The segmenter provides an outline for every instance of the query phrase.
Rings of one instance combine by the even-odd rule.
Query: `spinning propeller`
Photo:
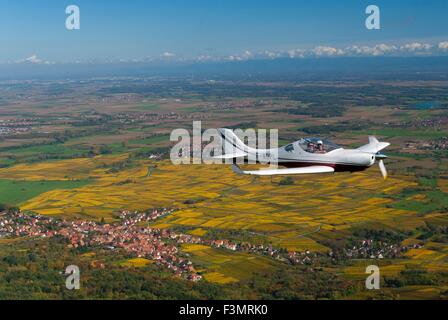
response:
[[[387,156],[378,152],[375,156],[375,160],[378,161],[378,164],[382,175],[384,179],[386,179],[388,175],[387,170],[384,163],[383,159],[386,159],[387,157]]]
[[[371,136],[370,138],[369,136],[369,144],[368,144],[357,149],[364,152],[373,154],[375,158],[375,161],[378,161],[378,164],[382,175],[385,180],[388,177],[387,170],[386,168],[383,160],[387,158],[387,156],[379,152],[384,149],[390,145],[390,143],[386,142],[381,142],[375,137]]]

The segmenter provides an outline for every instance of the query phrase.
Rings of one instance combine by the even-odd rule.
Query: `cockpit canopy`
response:
[[[340,146],[330,141],[331,140],[316,138],[305,138],[303,139],[302,139],[297,142],[300,147],[301,148],[305,151],[309,153],[320,153],[322,154],[330,152],[334,150],[342,148]]]

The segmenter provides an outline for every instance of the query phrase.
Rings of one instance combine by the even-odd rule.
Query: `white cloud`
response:
[[[224,58],[220,57],[215,57],[215,61],[223,60],[232,61],[240,61],[252,59],[272,59],[285,57],[294,58],[330,57],[337,57],[341,56],[348,57],[356,56],[365,57],[396,56],[411,56],[428,55],[432,54],[436,55],[444,52],[448,52],[448,40],[434,45],[429,43],[413,42],[400,45],[383,43],[372,45],[353,45],[345,47],[337,47],[322,45],[309,49],[296,48],[282,51],[270,51],[266,50],[254,53],[248,50],[240,54],[236,54],[230,55]],[[212,59],[209,55],[206,59],[210,60]]]
[[[201,55],[196,58],[196,60],[201,61],[212,61],[216,60],[216,57],[210,56],[212,55]]]
[[[252,52],[248,50],[247,50],[240,56],[244,59],[246,59],[253,58],[254,56]]]
[[[438,48],[443,51],[448,51],[448,41],[442,41],[444,42],[440,42],[438,45]]]
[[[54,64],[54,63],[40,59],[36,54],[34,54],[29,57],[24,59],[18,60],[17,59],[16,63],[21,64],[45,64],[49,65],[50,64]]]
[[[448,55],[448,41],[441,41],[437,43],[414,42],[398,44],[389,44],[383,43],[371,45],[363,45],[355,44],[343,47],[320,45],[310,49],[298,48],[294,48],[282,50],[265,50],[255,51],[247,50],[237,53],[224,56],[206,53],[189,59],[195,61],[241,61],[258,59],[297,58],[330,57],[372,57],[391,56],[398,57],[402,56],[441,55]],[[158,57],[148,57],[140,59],[112,60],[108,62],[145,62],[160,61],[164,59],[168,61],[184,61],[188,60],[179,56],[175,53],[166,51]],[[51,62],[41,59],[38,55],[34,54],[27,58],[15,61],[11,61],[7,63],[33,64],[55,64]],[[87,60],[74,61],[78,63],[90,62]],[[92,60],[92,64],[101,60]]]
[[[228,56],[226,60],[233,61],[241,61],[244,59],[242,58],[238,55],[231,55],[229,56]]]
[[[427,52],[431,50],[432,46],[432,45],[426,43],[412,42],[414,43],[409,43],[401,46],[400,49],[401,51],[410,52]]]
[[[346,55],[351,56],[349,55],[371,56],[382,56],[388,54],[393,53],[397,51],[397,47],[393,45],[381,44],[377,44],[379,45],[371,46],[359,46],[355,45],[347,47],[345,50]]]
[[[261,55],[259,56],[268,58],[272,59],[277,58],[281,56],[281,54],[277,52],[273,52],[268,50],[265,50],[259,54]]]
[[[322,46],[318,46],[311,50],[312,51],[310,52],[316,56],[334,56],[343,55],[344,53],[345,52],[341,49],[335,48],[336,47]]]
[[[25,59],[25,61],[30,63],[37,64],[42,63],[42,60],[37,57],[37,55],[33,55]]]
[[[224,60],[233,61],[239,61],[255,59],[257,57],[255,54],[248,50],[247,50],[240,54],[235,54],[227,56]]]
[[[353,55],[368,55],[373,54],[373,47],[363,46],[354,45],[346,48],[346,52]]]
[[[306,53],[306,50],[302,49],[291,49],[293,50],[288,50],[287,53],[288,57],[293,58],[304,58]]]
[[[176,54],[171,52],[164,52],[161,56],[164,58],[172,58],[176,57]]]

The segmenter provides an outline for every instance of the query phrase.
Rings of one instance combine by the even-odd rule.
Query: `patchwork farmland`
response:
[[[448,162],[444,148],[447,132],[446,111],[442,109],[424,110],[413,108],[412,89],[417,88],[444,100],[445,82],[432,83],[423,89],[419,84],[393,83],[387,88],[381,83],[369,81],[359,86],[348,82],[342,87],[318,82],[302,87],[271,83],[250,84],[250,89],[232,82],[212,86],[182,82],[161,84],[171,96],[159,97],[155,94],[130,97],[110,92],[109,84],[99,84],[97,89],[108,96],[107,102],[99,101],[89,87],[78,84],[77,90],[84,92],[82,103],[68,105],[65,97],[58,100],[64,107],[48,106],[44,108],[38,98],[17,102],[17,111],[0,105],[0,118],[13,119],[12,125],[22,125],[22,113],[27,116],[29,136],[8,136],[0,138],[0,212],[20,212],[26,215],[55,219],[67,223],[75,221],[93,224],[106,235],[108,226],[113,226],[126,235],[120,227],[123,212],[140,215],[163,207],[171,213],[153,219],[136,222],[139,227],[151,229],[152,240],[160,245],[159,232],[167,232],[163,243],[174,251],[174,257],[188,260],[194,267],[194,284],[175,277],[176,270],[163,267],[154,256],[141,256],[117,249],[114,245],[74,245],[59,237],[43,238],[29,236],[0,238],[0,275],[21,281],[13,271],[19,269],[30,277],[47,265],[55,284],[58,280],[57,272],[66,264],[78,263],[88,270],[88,280],[79,295],[101,298],[119,297],[225,299],[293,298],[302,299],[428,298],[445,299],[448,288],[448,196]],[[383,180],[377,166],[364,172],[257,178],[235,175],[227,165],[173,165],[168,159],[171,129],[188,128],[197,120],[202,120],[203,129],[224,126],[236,128],[279,128],[281,145],[308,135],[327,137],[347,147],[356,147],[366,143],[368,135],[372,134],[392,144],[387,150],[389,179]],[[372,264],[380,266],[382,274],[381,291],[367,292],[364,286],[366,267]],[[131,293],[120,292],[128,283],[137,284]],[[11,285],[0,283],[0,292],[11,292]],[[32,298],[41,293],[20,292],[21,296]],[[5,99],[15,102],[16,97],[5,91]],[[189,241],[170,238],[171,234],[181,235]],[[165,265],[179,266],[170,256]],[[36,283],[50,274],[42,271]],[[51,298],[58,298],[59,292],[51,291]],[[222,98],[223,93],[233,92],[233,96]],[[149,245],[143,240],[137,248]],[[104,283],[113,283],[114,289],[107,287]],[[320,96],[319,104],[313,102],[316,96]],[[227,246],[212,241],[226,241]],[[155,283],[154,288],[141,283]],[[182,99],[174,97],[181,92]],[[396,89],[403,93],[397,97]]]

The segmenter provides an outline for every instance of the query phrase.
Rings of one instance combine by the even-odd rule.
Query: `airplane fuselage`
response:
[[[347,171],[352,172],[365,170],[374,164],[375,158],[370,154],[357,150],[345,149],[341,148],[325,153],[311,153],[301,150],[294,154],[281,149],[285,149],[280,147],[278,155],[278,164],[282,166],[290,168],[295,167],[303,167],[317,165],[322,165],[332,167],[337,172]]]
[[[277,149],[266,149],[262,150],[258,149],[247,150],[248,156],[245,160],[245,164],[255,159],[257,163],[276,163],[280,166],[291,168],[314,166],[318,165],[331,167],[337,172],[349,171],[350,172],[362,171],[372,166],[375,162],[375,157],[371,154],[359,150],[338,148],[329,152],[317,152],[311,153],[303,150],[297,142]]]

